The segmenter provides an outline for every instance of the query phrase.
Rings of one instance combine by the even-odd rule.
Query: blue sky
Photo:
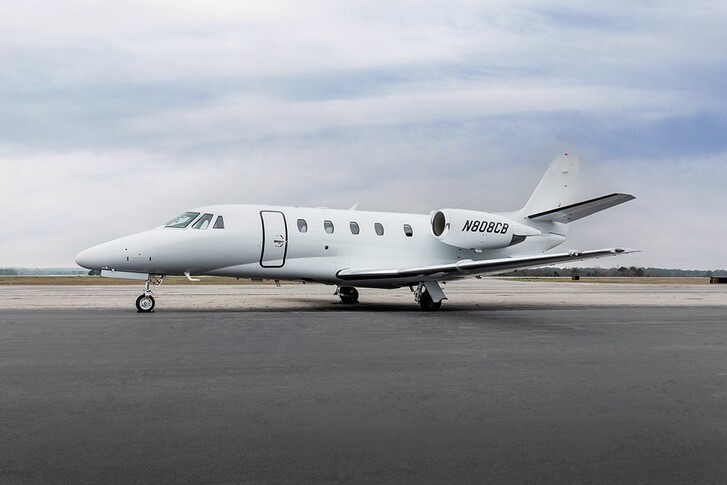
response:
[[[521,206],[553,157],[564,152],[580,155],[592,173],[593,196],[607,190],[631,191],[639,200],[574,224],[568,247],[586,249],[618,245],[643,249],[642,253],[601,263],[702,269],[727,268],[723,207],[727,206],[727,53],[727,3],[714,1],[611,2],[606,6],[573,1],[399,2],[261,2],[215,1],[48,2],[7,0],[0,5],[0,188],[3,204],[0,266],[72,266],[77,251],[102,241],[155,226],[187,208],[209,203],[228,202],[348,207],[358,201],[361,209],[421,212],[463,204],[477,210],[510,210]]]

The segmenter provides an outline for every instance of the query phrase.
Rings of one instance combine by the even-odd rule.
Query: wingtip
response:
[[[611,253],[618,254],[628,254],[641,252],[641,250],[639,249],[625,248],[614,248]]]

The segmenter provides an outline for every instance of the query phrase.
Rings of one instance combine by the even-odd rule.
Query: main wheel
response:
[[[155,305],[155,301],[152,295],[148,295],[143,294],[138,297],[136,301],[136,305],[138,312],[149,312],[153,311]]]
[[[422,310],[429,311],[434,311],[439,309],[442,305],[442,301],[436,302],[433,301],[430,295],[426,290],[421,295],[419,300],[419,304]]]
[[[340,287],[338,292],[341,302],[345,304],[353,304],[358,303],[359,294],[356,288],[352,287]]]

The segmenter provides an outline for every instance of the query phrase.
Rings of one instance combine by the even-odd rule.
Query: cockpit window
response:
[[[224,223],[223,216],[218,216],[214,224],[213,228],[216,229],[223,229],[225,228]]]
[[[164,227],[177,228],[185,228],[201,213],[197,212],[185,212],[166,223]]]
[[[198,229],[203,230],[208,228],[212,220],[214,214],[206,213],[196,221],[192,227],[194,229]]]

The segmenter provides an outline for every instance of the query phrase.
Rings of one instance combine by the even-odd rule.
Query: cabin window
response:
[[[324,223],[324,228],[326,233],[331,234],[334,232],[334,226],[331,220],[325,220]]]
[[[166,223],[164,227],[175,228],[186,228],[193,220],[199,216],[200,212],[185,212]]]
[[[375,232],[377,235],[382,236],[384,233],[384,228],[382,224],[377,222],[377,223],[374,224]]]
[[[358,223],[351,221],[350,224],[350,229],[352,234],[357,235],[360,233],[360,229]]]
[[[297,222],[297,227],[300,233],[306,233],[308,229],[307,223],[305,219],[298,219]]]
[[[192,227],[194,229],[198,229],[203,230],[208,228],[212,220],[214,214],[206,213],[196,221]]]
[[[214,224],[213,229],[223,229],[225,228],[224,223],[223,216],[218,216]]]
[[[413,235],[413,231],[412,227],[408,224],[404,224],[403,226],[404,232],[407,237],[412,237]]]

